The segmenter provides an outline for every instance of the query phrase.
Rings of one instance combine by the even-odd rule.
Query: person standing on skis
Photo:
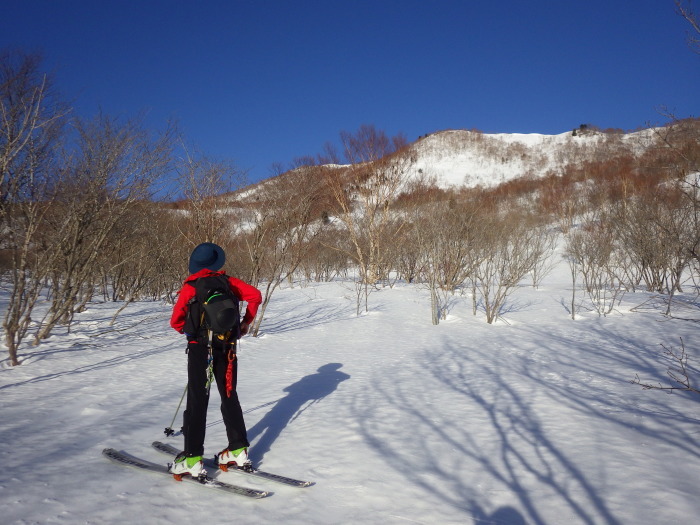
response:
[[[225,251],[214,243],[202,243],[193,250],[189,260],[189,275],[184,282],[173,310],[170,323],[172,328],[187,336],[188,372],[187,401],[183,419],[184,451],[176,457],[169,470],[177,477],[186,474],[197,477],[205,473],[202,458],[204,450],[207,411],[209,396],[210,370],[212,370],[221,399],[221,410],[228,440],[228,446],[217,455],[217,463],[225,471],[229,465],[239,468],[249,468],[248,450],[249,444],[241,406],[236,392],[237,364],[235,349],[238,338],[247,333],[262,300],[261,292],[256,288],[237,278],[228,276],[221,269],[225,262]],[[197,299],[197,283],[201,278],[211,283],[211,277],[227,286],[237,300],[247,302],[245,314],[240,322],[240,329],[212,336],[212,332],[199,322],[205,318]],[[239,320],[236,302],[236,326]]]

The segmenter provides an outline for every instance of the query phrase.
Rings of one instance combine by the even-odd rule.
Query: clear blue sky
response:
[[[5,0],[0,10],[0,49],[11,47],[44,53],[46,67],[54,72],[59,90],[72,101],[78,115],[93,116],[100,108],[109,115],[131,117],[147,111],[147,126],[159,130],[170,117],[176,119],[189,142],[216,159],[230,159],[254,180],[270,176],[272,163],[289,164],[295,157],[318,154],[326,141],[337,142],[341,130],[353,131],[363,124],[372,124],[392,135],[403,132],[410,141],[425,133],[452,128],[478,128],[485,132],[562,133],[584,123],[629,130],[667,121],[658,111],[664,105],[679,117],[700,116],[700,56],[689,49],[685,38],[690,27],[675,11],[673,0],[344,0]]]

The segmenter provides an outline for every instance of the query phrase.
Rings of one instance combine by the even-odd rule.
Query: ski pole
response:
[[[179,412],[182,403],[186,393],[188,385],[186,385],[180,400],[174,416],[170,426],[165,428],[164,432],[166,436],[170,436],[174,434],[175,432],[172,427]]]

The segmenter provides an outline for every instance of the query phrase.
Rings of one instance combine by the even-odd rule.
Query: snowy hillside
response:
[[[22,346],[23,365],[0,368],[0,458],[4,474],[0,482],[0,514],[4,524],[88,523],[93,524],[151,523],[322,524],[622,524],[647,525],[692,523],[700,513],[700,425],[697,395],[643,390],[629,382],[637,374],[646,381],[667,382],[660,343],[677,347],[682,336],[696,370],[700,337],[695,323],[661,316],[647,293],[627,293],[619,310],[607,318],[587,313],[572,321],[565,307],[571,298],[569,267],[561,261],[537,290],[525,281],[509,300],[503,320],[489,326],[482,312],[472,317],[469,297],[456,297],[448,321],[432,326],[427,289],[403,284],[372,293],[369,313],[356,318],[353,283],[334,282],[288,287],[275,293],[260,338],[241,341],[239,389],[252,443],[251,458],[264,469],[317,482],[313,487],[297,489],[251,480],[233,472],[219,474],[220,479],[275,491],[268,499],[253,501],[115,465],[100,454],[108,446],[158,462],[169,461],[149,446],[157,438],[181,447],[181,437],[164,438],[163,429],[170,425],[186,381],[185,341],[168,326],[170,306],[156,301],[131,304],[111,328],[108,321],[120,304],[96,303],[77,316],[72,333],[58,332],[38,347]],[[215,392],[210,403],[206,453],[215,454],[226,442]],[[678,295],[680,305],[695,297]],[[6,306],[7,297],[0,295],[0,309]]]
[[[568,132],[557,135],[527,134],[487,134],[463,130],[453,130],[432,134],[416,142],[412,147],[418,156],[412,175],[420,173],[436,178],[438,185],[444,188],[464,186],[469,187],[481,186],[492,187],[519,177],[541,177],[551,170],[558,172],[568,164],[606,158],[612,154],[626,152],[638,154],[650,145],[655,135],[649,130],[627,134],[609,134],[593,132],[575,134]]]
[[[567,132],[556,135],[530,134],[487,134],[475,131],[461,130],[440,131],[419,139],[409,146],[409,150],[415,154],[416,161],[407,173],[408,179],[428,178],[444,189],[463,187],[492,187],[520,177],[540,178],[551,172],[559,173],[569,164],[579,165],[587,161],[602,160],[627,153],[637,156],[645,152],[658,138],[654,128],[631,133],[606,133],[597,131]],[[239,190],[230,196],[230,201],[249,201],[286,174],[282,174]],[[325,167],[341,170],[347,166],[332,164]]]

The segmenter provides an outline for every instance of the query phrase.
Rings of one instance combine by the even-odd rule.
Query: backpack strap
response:
[[[196,290],[194,294],[187,303],[187,310],[185,318],[185,322],[183,331],[188,334],[198,337],[200,334],[200,329],[204,322],[204,311],[197,298],[195,281],[186,281],[186,283],[193,287]]]

